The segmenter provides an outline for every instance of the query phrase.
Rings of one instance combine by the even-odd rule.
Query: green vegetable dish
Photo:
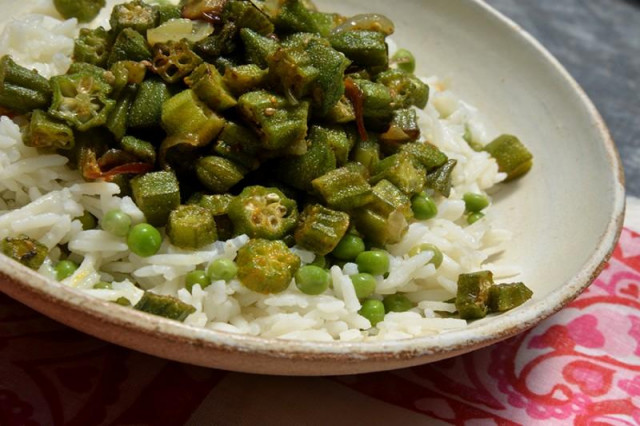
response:
[[[40,226],[2,233],[2,253],[59,281],[107,300],[152,314],[217,330],[281,338],[349,340],[406,338],[451,329],[493,313],[505,312],[526,302],[533,294],[522,282],[496,284],[493,280],[518,275],[500,268],[490,271],[489,257],[499,253],[509,233],[493,226],[491,186],[524,177],[532,166],[532,155],[517,137],[505,134],[489,140],[477,118],[436,78],[419,78],[420,53],[394,47],[392,21],[375,13],[350,17],[320,11],[308,0],[183,0],[178,4],[137,0],[115,5],[107,22],[95,22],[105,1],[53,1],[61,16],[89,24],[75,38],[71,65],[64,74],[47,76],[5,54],[0,61],[0,110],[8,126],[19,126],[25,150],[58,159],[76,179],[66,178],[67,187],[41,191],[43,197],[68,196],[78,207],[68,208],[69,228],[58,240]],[[0,194],[9,208],[0,212],[0,219],[37,203],[35,195],[25,202],[2,186]],[[452,102],[461,113],[450,113]]]

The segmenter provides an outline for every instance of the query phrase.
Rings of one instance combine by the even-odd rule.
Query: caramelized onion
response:
[[[338,26],[332,30],[332,34],[338,34],[346,31],[363,30],[381,32],[388,36],[389,35],[393,34],[395,28],[393,23],[390,19],[383,15],[377,14],[359,14],[347,19],[344,23]]]
[[[85,179],[90,180],[104,179],[109,182],[114,177],[121,174],[142,174],[152,171],[154,167],[152,164],[139,162],[134,162],[123,164],[113,167],[107,171],[103,171],[96,157],[95,150],[89,149],[85,154],[84,160],[81,166],[82,174]],[[124,155],[120,158],[124,160]],[[110,156],[114,154],[113,152]]]
[[[352,104],[353,104],[358,132],[361,140],[366,141],[368,137],[364,122],[364,117],[363,113],[364,109],[364,101],[363,94],[359,87],[355,83],[351,77],[345,79],[345,94]]]

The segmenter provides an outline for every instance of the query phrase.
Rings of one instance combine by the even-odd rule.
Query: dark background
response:
[[[624,165],[628,195],[640,196],[640,1],[636,0],[485,0],[491,5],[509,17],[535,37],[562,63],[585,90],[604,118],[615,141]]]

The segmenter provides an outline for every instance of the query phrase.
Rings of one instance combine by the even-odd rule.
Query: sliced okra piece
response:
[[[154,226],[165,226],[170,213],[180,204],[180,193],[178,181],[174,173],[169,171],[152,172],[136,177],[131,180],[131,187],[134,200],[136,204],[145,215],[147,222]]]
[[[289,198],[277,188],[257,186],[248,186],[230,202],[228,209],[228,215],[234,226],[235,235],[247,234],[250,238],[260,238],[272,240],[282,239],[286,235],[290,233],[296,225],[298,217],[297,203]]]
[[[283,47],[300,51],[306,50],[309,44],[313,40],[322,41],[323,39],[319,34],[311,32],[299,32],[291,34],[284,36],[281,40],[281,44]]]
[[[120,142],[122,150],[128,153],[132,154],[143,162],[151,164],[155,164],[156,158],[156,150],[153,144],[147,141],[142,140],[132,136],[124,136]]]
[[[344,31],[330,36],[329,39],[334,49],[343,53],[358,66],[367,68],[374,67],[379,67],[386,68],[389,62],[388,55],[388,48],[385,39],[385,34],[380,32],[359,30],[353,31]]]
[[[52,90],[48,80],[42,76],[35,70],[30,70],[17,64],[9,55],[4,55],[0,60],[0,93],[1,89],[4,85],[9,84],[25,88],[46,95],[51,95]]]
[[[275,18],[275,24],[278,32],[291,33],[307,32],[316,33],[320,32],[317,22],[312,15],[312,11],[306,6],[304,1],[298,0],[285,0],[280,5]]]
[[[226,121],[210,109],[206,104],[199,100],[195,93],[191,89],[187,89],[170,98],[163,104],[161,118],[162,126],[169,136],[174,136],[183,137],[193,141],[193,146],[205,146],[215,138],[222,130]]]
[[[228,120],[223,130],[219,137],[219,139],[231,146],[236,150],[244,152],[256,156],[260,150],[260,142],[256,134],[250,129],[240,124]]]
[[[312,64],[318,71],[317,77],[313,85],[313,89],[311,93],[313,100],[313,104],[319,115],[326,116],[345,94],[344,73],[351,62],[341,53],[334,49],[324,40],[320,41],[315,39],[310,41],[307,47],[307,51]]]
[[[371,173],[380,160],[381,158],[380,146],[376,135],[369,134],[367,140],[357,138],[355,145],[350,154],[350,159],[361,164],[366,167]]]
[[[31,116],[30,122],[23,142],[27,146],[39,148],[55,148],[68,150],[73,148],[75,141],[73,130],[69,126],[62,122],[54,119],[48,115],[45,111],[39,110],[34,110]]]
[[[158,78],[151,78],[142,82],[140,85],[130,109],[130,113],[127,122],[127,126],[139,129],[146,129],[158,126],[161,120],[163,104],[172,97],[165,82]]]
[[[260,160],[248,153],[241,150],[236,146],[231,145],[220,138],[214,143],[213,153],[217,155],[233,162],[241,166],[249,171],[254,171],[258,169],[260,165]]]
[[[354,146],[356,137],[354,133],[346,131],[342,126],[313,126],[309,133],[309,139],[312,141],[318,140],[326,143],[331,149],[335,153],[336,163],[338,167],[345,165],[349,160],[349,154]]]
[[[301,102],[296,105],[292,105],[284,98],[266,91],[256,91],[241,95],[238,105],[241,113],[250,123],[259,136],[262,147],[268,150],[277,150],[285,148],[305,140],[307,132],[307,119],[309,107],[308,102]]]
[[[74,61],[88,63],[105,68],[106,66],[113,41],[109,32],[102,27],[95,28],[97,29],[81,28],[79,35],[75,40],[73,55]]]
[[[300,266],[301,262],[300,258],[289,250],[286,244],[281,241],[274,241],[263,239],[252,239],[238,251],[236,261],[238,268],[237,277],[243,285],[253,291],[265,294],[278,293],[286,290],[292,281],[294,275]]]
[[[369,171],[368,168],[361,164],[357,162],[350,162],[342,166],[346,169],[350,171],[361,175],[364,179],[369,180],[371,176]]]
[[[214,218],[206,208],[195,205],[181,205],[172,211],[169,216],[166,228],[167,234],[172,244],[178,247],[186,249],[197,249],[212,243],[217,240],[217,235],[216,224]]]
[[[256,32],[248,28],[242,28],[240,31],[240,36],[243,42],[245,49],[245,58],[248,63],[255,64],[263,69],[268,67],[267,57],[275,52],[279,48],[279,43],[275,40],[271,38],[263,36]]]
[[[406,219],[411,219],[413,216],[413,212],[411,206],[411,199],[396,186],[386,179],[383,179],[373,186],[373,201],[366,206],[373,211],[384,216],[387,216],[395,211],[400,211]]]
[[[89,63],[81,62],[73,62],[70,66],[66,74],[68,75],[75,74],[90,74],[103,81],[111,85],[115,85],[115,76],[107,70],[103,68]]]
[[[445,165],[449,158],[435,146],[427,142],[414,142],[412,143],[407,143],[400,148],[400,152],[405,152],[411,155],[429,172]]]
[[[380,135],[380,140],[384,145],[386,152],[395,153],[404,144],[416,141],[420,135],[420,129],[418,125],[416,111],[413,109],[401,109],[393,112],[393,118],[387,131]]]
[[[109,20],[111,28],[116,35],[126,29],[131,29],[141,34],[145,34],[148,29],[155,28],[159,23],[159,12],[157,6],[147,4],[140,0],[135,0],[114,6]]]
[[[349,227],[350,219],[347,213],[330,209],[318,204],[312,204],[305,207],[301,215],[294,233],[295,240],[297,245],[318,255],[324,256],[332,251],[337,245],[345,234]]]
[[[113,75],[113,96],[117,99],[124,88],[130,85],[136,85],[136,87],[142,83],[145,79],[147,71],[147,68],[145,64],[141,62],[129,61],[119,61],[112,65],[109,72]]]
[[[371,181],[376,183],[383,179],[390,181],[404,193],[408,195],[412,195],[421,191],[425,185],[427,177],[424,167],[417,162],[410,154],[403,152],[386,157],[374,166]]]
[[[282,92],[286,94],[290,101],[294,102],[309,94],[312,88],[312,84],[316,81],[320,73],[313,63],[310,56],[306,50],[300,48],[283,46],[279,48],[267,58],[269,74],[269,80],[276,86],[280,88]]]
[[[372,188],[362,174],[349,167],[345,166],[340,168],[333,170],[313,180],[312,185],[315,190],[326,203],[329,207],[343,211],[348,211],[365,205],[372,201],[373,197]]]
[[[181,9],[179,5],[174,5],[170,3],[162,3],[157,5],[158,15],[158,26],[170,20],[175,19],[182,19],[182,14]]]
[[[208,210],[211,215],[215,217],[226,215],[228,212],[228,208],[234,196],[230,194],[220,194],[206,195],[201,193],[197,193],[189,199],[188,204],[195,204]]]
[[[507,311],[521,305],[532,297],[533,293],[525,284],[521,282],[513,283],[492,285],[489,290],[488,304],[490,312],[502,312]]]
[[[216,156],[206,156],[197,160],[196,165],[196,172],[198,179],[206,188],[215,193],[224,193],[243,179],[247,170],[228,159]]]
[[[250,130],[243,126],[228,121],[214,145],[213,152],[220,156],[228,159],[244,167],[250,171],[256,170],[260,165],[260,160],[257,156],[259,146],[259,142],[256,135]]]
[[[493,274],[489,271],[481,271],[477,272],[459,275],[457,285],[457,293],[455,301],[455,305],[461,319],[477,319],[485,317],[488,311],[488,305],[490,290],[493,284]]]
[[[98,15],[100,11],[106,4],[106,0],[54,0],[53,2],[54,6],[63,18],[67,19],[76,18],[81,23],[86,23],[91,21]]]
[[[252,2],[231,0],[226,4],[223,16],[223,21],[233,21],[238,28],[247,28],[261,35],[268,35],[273,33],[275,29],[273,24],[266,14],[260,10]]]
[[[225,22],[220,30],[197,42],[194,47],[196,53],[209,62],[214,62],[219,57],[225,55],[229,55],[237,51],[237,41],[238,28],[234,22]]]
[[[362,114],[368,129],[377,130],[383,130],[388,128],[389,124],[393,118],[393,108],[392,93],[385,85],[365,80],[353,80],[356,86],[362,94]]]
[[[0,106],[18,113],[27,113],[34,109],[43,108],[47,108],[51,100],[51,95],[43,93],[8,83],[5,83],[0,89]]]
[[[204,195],[200,194],[193,197],[189,200],[189,204],[196,204],[207,209],[214,218],[216,224],[218,239],[223,240],[229,239],[233,237],[233,224],[227,214],[229,205],[233,197],[231,194],[224,194]]]
[[[178,321],[183,321],[192,313],[196,311],[194,307],[172,296],[156,294],[149,291],[145,291],[142,297],[134,307],[137,310],[155,315]]]
[[[356,229],[363,234],[366,239],[375,245],[381,247],[391,244],[398,243],[407,232],[409,225],[401,209],[394,210],[389,214],[380,214],[366,207],[355,210],[352,216],[356,225]]]
[[[2,253],[11,258],[32,269],[36,270],[43,264],[48,252],[47,247],[36,240],[24,235],[17,237],[7,237],[2,240]]]
[[[75,73],[75,74],[56,76],[51,78],[51,84],[53,91],[53,99],[48,111],[53,117],[63,120],[80,131],[83,131],[106,124],[111,111],[115,106],[115,101],[109,98],[112,89],[110,85],[103,80],[90,73]]]
[[[427,174],[426,183],[426,187],[436,190],[445,197],[449,197],[452,184],[452,172],[457,163],[456,159],[449,159],[444,165]]]
[[[233,107],[237,105],[237,101],[225,84],[223,78],[214,65],[206,63],[197,67],[189,76],[185,78],[185,83],[192,89],[199,99],[206,103],[209,107],[215,111],[222,111]]]
[[[25,113],[37,108],[47,108],[51,100],[52,92],[49,81],[45,78],[38,74],[37,70],[30,70],[15,63],[9,55],[5,55],[0,60],[0,106],[2,106],[19,113]]]
[[[122,90],[114,108],[113,109],[110,114],[107,121],[106,126],[114,136],[117,141],[120,141],[126,135],[130,111],[136,95],[137,89],[137,85],[128,85]]]
[[[156,74],[160,76],[165,81],[170,84],[182,81],[182,79],[192,73],[195,68],[203,62],[201,58],[192,51],[189,45],[185,40],[177,41],[171,40],[163,43],[157,43],[152,47],[153,59],[153,68]]]
[[[338,14],[334,13],[325,13],[313,10],[310,11],[311,18],[314,22],[316,31],[323,37],[329,37],[333,29],[344,22],[346,18]]]
[[[429,98],[429,86],[421,81],[418,77],[410,73],[405,72],[399,69],[390,69],[379,74],[376,78],[376,82],[384,85],[389,88],[393,98],[393,102],[396,108],[407,108],[415,106],[421,109],[425,108]]]
[[[265,86],[267,81],[268,71],[261,69],[256,64],[246,64],[248,65],[230,66],[226,67],[224,73],[222,81],[229,89],[232,93],[238,96]]]
[[[318,138],[311,138],[310,146],[306,153],[300,156],[293,156],[281,158],[276,164],[276,175],[280,180],[289,184],[293,187],[298,189],[307,191],[312,189],[311,182],[315,179],[336,168],[336,157],[334,152],[326,141]]]
[[[126,28],[118,34],[115,40],[108,59],[107,65],[110,66],[120,61],[129,60],[138,62],[143,61],[150,61],[153,56],[152,52],[147,42],[145,37],[138,32],[130,28]]]
[[[504,134],[500,136],[488,144],[483,148],[498,162],[499,171],[507,174],[506,181],[516,179],[525,175],[531,169],[533,162],[533,155],[516,136]]]
[[[330,109],[324,118],[330,123],[343,124],[355,121],[356,117],[355,114],[355,110],[353,105],[346,96],[342,96],[338,102]]]

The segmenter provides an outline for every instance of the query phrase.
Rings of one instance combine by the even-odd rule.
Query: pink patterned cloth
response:
[[[204,425],[300,425],[311,424],[354,425],[365,424],[546,425],[640,425],[640,235],[624,228],[619,244],[608,266],[590,288],[566,308],[529,331],[505,341],[475,352],[440,362],[398,371],[331,378],[304,378],[272,377],[234,373],[185,365],[152,357],[109,344],[72,330],[42,316],[5,296],[0,295],[0,425]]]

